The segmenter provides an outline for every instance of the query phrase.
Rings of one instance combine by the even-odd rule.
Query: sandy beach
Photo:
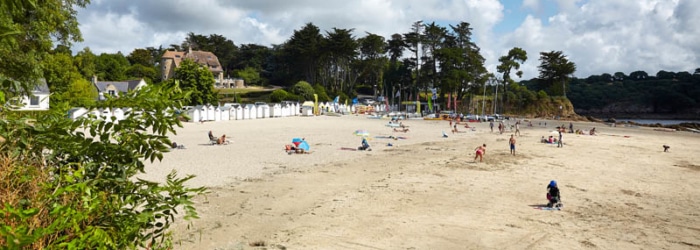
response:
[[[532,121],[534,127],[521,126],[521,136],[516,136],[516,155],[511,155],[507,146],[512,130],[502,134],[491,132],[487,123],[469,123],[475,131],[458,126],[463,133],[452,134],[448,121],[422,120],[404,120],[409,132],[394,132],[386,125],[389,120],[350,115],[341,117],[323,116],[198,123],[186,123],[171,139],[187,147],[166,154],[162,162],[147,163],[147,173],[142,178],[158,181],[175,168],[180,176],[196,174],[190,185],[209,187],[209,194],[195,199],[201,218],[190,225],[181,220],[174,228],[175,249],[593,249],[700,249],[700,181],[700,134],[687,132],[666,132],[644,127],[610,127],[600,123],[574,122],[574,127],[586,130],[596,126],[598,136],[563,134],[564,147],[539,142],[541,137],[552,135],[555,127],[570,121]],[[561,211],[544,211],[536,208],[546,203],[546,186],[550,180],[558,180],[564,207]],[[304,137],[311,147],[312,154],[286,154],[283,147],[295,137]],[[360,128],[371,132],[372,152],[340,150],[359,147],[361,138],[352,133]],[[232,142],[228,145],[210,145],[206,133],[211,130],[217,137],[225,133]],[[474,161],[474,147],[487,143],[487,152],[482,163]],[[376,138],[390,135],[407,137],[399,140]],[[663,152],[663,144],[671,146],[668,152]],[[443,139],[443,130],[450,136]]]

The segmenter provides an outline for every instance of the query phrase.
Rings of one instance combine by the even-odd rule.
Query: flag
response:
[[[434,98],[428,98],[428,110],[432,112],[433,108],[432,101],[433,100],[430,100]],[[431,96],[434,97],[434,96],[435,95]]]
[[[314,94],[314,100],[315,98],[314,105],[314,113],[315,115],[319,115],[318,100],[318,95],[316,94]]]

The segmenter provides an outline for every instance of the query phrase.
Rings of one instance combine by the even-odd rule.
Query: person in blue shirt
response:
[[[548,202],[547,206],[550,207],[557,207],[557,208],[562,206],[560,192],[558,188],[557,183],[555,180],[551,180],[549,184],[547,186],[547,198],[549,202]]]

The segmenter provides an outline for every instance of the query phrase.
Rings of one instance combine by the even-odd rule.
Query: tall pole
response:
[[[482,108],[481,113],[482,117],[486,114],[484,113],[485,105],[485,100],[486,86],[486,82],[484,82],[484,87],[483,85],[484,90],[482,98]]]
[[[493,101],[493,105],[492,114],[495,114],[496,112],[498,96],[498,81],[496,81],[495,88],[495,96]]]

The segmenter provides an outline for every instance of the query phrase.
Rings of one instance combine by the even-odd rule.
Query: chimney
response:
[[[97,77],[98,76],[94,75],[92,77],[92,83],[95,84],[97,83]]]

